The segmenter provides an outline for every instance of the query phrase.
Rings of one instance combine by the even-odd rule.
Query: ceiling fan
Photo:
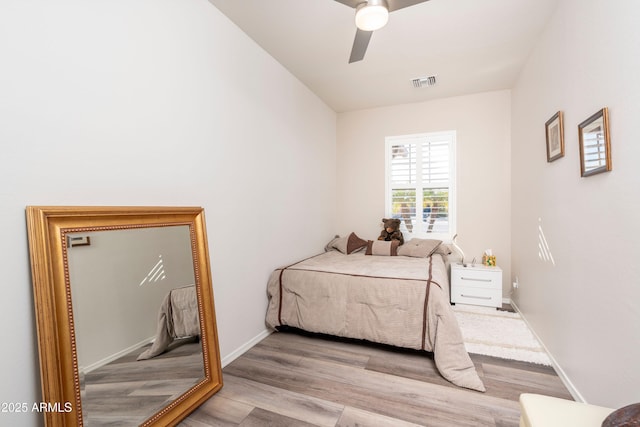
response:
[[[356,10],[356,22],[357,30],[349,60],[349,63],[360,61],[364,58],[373,31],[381,28],[387,23],[389,13],[404,8],[428,1],[429,0],[335,0],[335,1],[353,8]]]

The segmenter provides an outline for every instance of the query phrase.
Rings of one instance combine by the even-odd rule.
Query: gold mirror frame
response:
[[[608,108],[604,107],[584,121],[578,125],[580,157],[581,177],[585,177],[612,170],[611,151],[611,145],[609,127],[609,119]]]
[[[199,207],[77,207],[27,206],[26,210],[38,341],[43,401],[66,409],[70,403],[72,409],[68,412],[44,412],[45,426],[83,426],[79,378],[70,284],[66,253],[66,235],[73,232],[185,225],[189,225],[204,361],[204,379],[144,422],[142,426],[174,426],[204,401],[219,390],[223,385],[204,215],[204,210]]]

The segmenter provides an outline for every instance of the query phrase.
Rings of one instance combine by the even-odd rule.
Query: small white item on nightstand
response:
[[[466,265],[457,263],[451,265],[451,303],[457,303],[495,307],[498,308],[502,306],[502,271],[500,267],[489,267],[482,265]]]

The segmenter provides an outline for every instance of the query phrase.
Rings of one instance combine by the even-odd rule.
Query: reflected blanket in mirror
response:
[[[137,360],[144,360],[152,358],[164,352],[175,339],[189,337],[200,336],[200,329],[198,312],[197,295],[195,285],[172,289],[165,297],[159,309],[158,315],[156,336],[151,347],[138,356]]]

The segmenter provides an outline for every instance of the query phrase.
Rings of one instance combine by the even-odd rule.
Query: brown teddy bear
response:
[[[401,219],[391,219],[383,218],[382,220],[384,227],[379,236],[378,240],[390,241],[394,240],[398,240],[401,246],[404,242],[404,238],[402,233],[399,229],[401,223]]]

